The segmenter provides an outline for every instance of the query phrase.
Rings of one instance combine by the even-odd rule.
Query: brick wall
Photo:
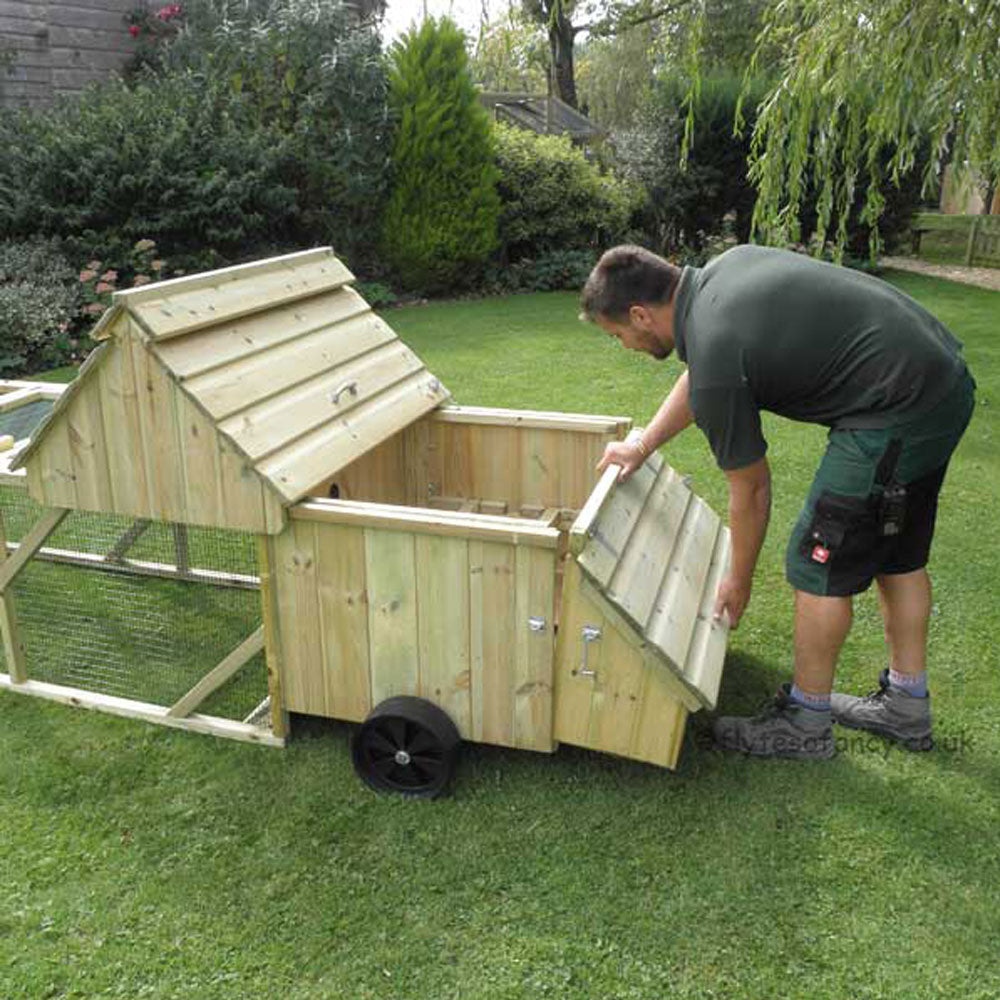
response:
[[[45,106],[58,95],[79,93],[90,81],[103,79],[122,67],[135,49],[123,19],[124,15],[138,5],[138,0],[73,0],[69,2],[40,2],[36,0],[0,0],[0,107]],[[13,53],[13,63],[3,64],[3,52]]]

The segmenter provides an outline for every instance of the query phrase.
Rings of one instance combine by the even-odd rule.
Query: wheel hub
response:
[[[397,764],[403,766],[409,765],[411,762],[411,755],[405,750],[401,749],[396,751],[394,759]]]

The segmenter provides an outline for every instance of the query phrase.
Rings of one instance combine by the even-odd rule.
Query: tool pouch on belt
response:
[[[824,565],[829,562],[833,555],[848,551],[858,552],[869,548],[875,544],[873,506],[870,497],[854,497],[825,492],[817,498],[812,520],[801,544],[802,554],[812,562]]]

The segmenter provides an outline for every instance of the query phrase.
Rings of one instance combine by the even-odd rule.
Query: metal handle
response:
[[[528,623],[531,631],[537,633],[543,633],[546,629],[546,623],[545,619],[538,617],[530,617]]]
[[[590,644],[601,639],[602,633],[600,629],[589,625],[584,625],[581,631],[583,643],[582,662],[581,666],[577,672],[578,676],[597,678],[597,672],[587,668],[588,649]]]
[[[341,396],[346,392],[356,397],[358,392],[357,383],[356,379],[345,383],[333,391],[330,398],[333,405],[338,405]]]

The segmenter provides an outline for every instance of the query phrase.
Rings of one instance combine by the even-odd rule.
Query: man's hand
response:
[[[644,463],[646,456],[637,444],[626,442],[611,442],[606,447],[603,455],[596,467],[597,474],[603,473],[606,468],[611,465],[617,465],[622,467],[618,477],[618,482],[624,482]]]
[[[743,580],[729,573],[721,580],[717,594],[714,616],[718,621],[725,615],[731,628],[736,629],[749,602],[751,594],[752,580]]]

